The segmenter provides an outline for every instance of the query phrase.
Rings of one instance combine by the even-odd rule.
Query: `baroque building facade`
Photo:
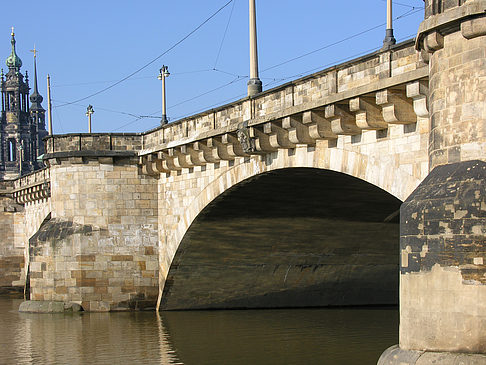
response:
[[[45,111],[41,104],[44,98],[39,94],[37,84],[36,57],[34,49],[34,89],[29,99],[29,82],[27,70],[24,77],[20,70],[22,62],[15,49],[16,41],[13,29],[11,35],[11,53],[6,61],[8,72],[4,74],[3,68],[0,73],[0,86],[2,103],[0,121],[0,180],[12,180],[43,167],[43,162],[37,158],[44,153],[44,143],[42,139],[48,134],[45,127]]]

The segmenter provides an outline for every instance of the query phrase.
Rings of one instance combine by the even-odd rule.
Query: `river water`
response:
[[[17,312],[20,300],[0,297],[0,364],[125,364],[137,364],[234,365],[330,364],[334,365],[375,364],[381,353],[388,347],[398,342],[398,308],[294,309],[260,310],[198,311],[164,312],[159,315],[153,312],[86,313],[80,314],[26,314]]]

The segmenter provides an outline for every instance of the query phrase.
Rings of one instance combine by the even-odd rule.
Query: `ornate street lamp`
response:
[[[92,132],[91,123],[91,116],[94,112],[93,106],[91,104],[87,106],[86,116],[88,116],[89,132],[90,133]]]

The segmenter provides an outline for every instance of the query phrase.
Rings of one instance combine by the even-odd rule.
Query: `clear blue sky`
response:
[[[167,80],[168,117],[172,121],[246,96],[246,85],[249,72],[248,39],[248,0],[234,0],[186,40],[133,76],[104,92],[73,104],[63,105],[86,97],[110,86],[146,65],[173,46],[226,4],[230,0],[183,0],[173,1],[155,0],[123,1],[101,0],[68,1],[64,0],[35,1],[29,0],[20,2],[1,2],[0,49],[2,68],[6,69],[5,60],[10,52],[10,27],[15,26],[18,54],[23,62],[22,72],[33,75],[33,54],[29,51],[36,45],[39,88],[44,98],[43,106],[47,109],[46,75],[50,73],[53,104],[53,133],[87,132],[86,106],[91,103],[94,107],[93,132],[140,132],[159,126],[159,118],[138,118],[135,116],[161,116],[161,83],[157,78],[161,65],[168,65],[171,75]],[[302,1],[256,0],[260,74],[265,90],[299,77],[361,55],[381,47],[385,32],[386,0],[343,0],[339,1],[307,0]],[[402,0],[393,4],[394,18],[405,15],[394,22],[395,36],[399,41],[414,37],[423,16],[423,0]],[[377,28],[337,44],[331,44],[373,28]]]

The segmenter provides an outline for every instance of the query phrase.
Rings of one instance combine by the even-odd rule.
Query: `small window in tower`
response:
[[[15,140],[12,139],[8,141],[8,161],[15,161],[16,159],[16,145]]]

